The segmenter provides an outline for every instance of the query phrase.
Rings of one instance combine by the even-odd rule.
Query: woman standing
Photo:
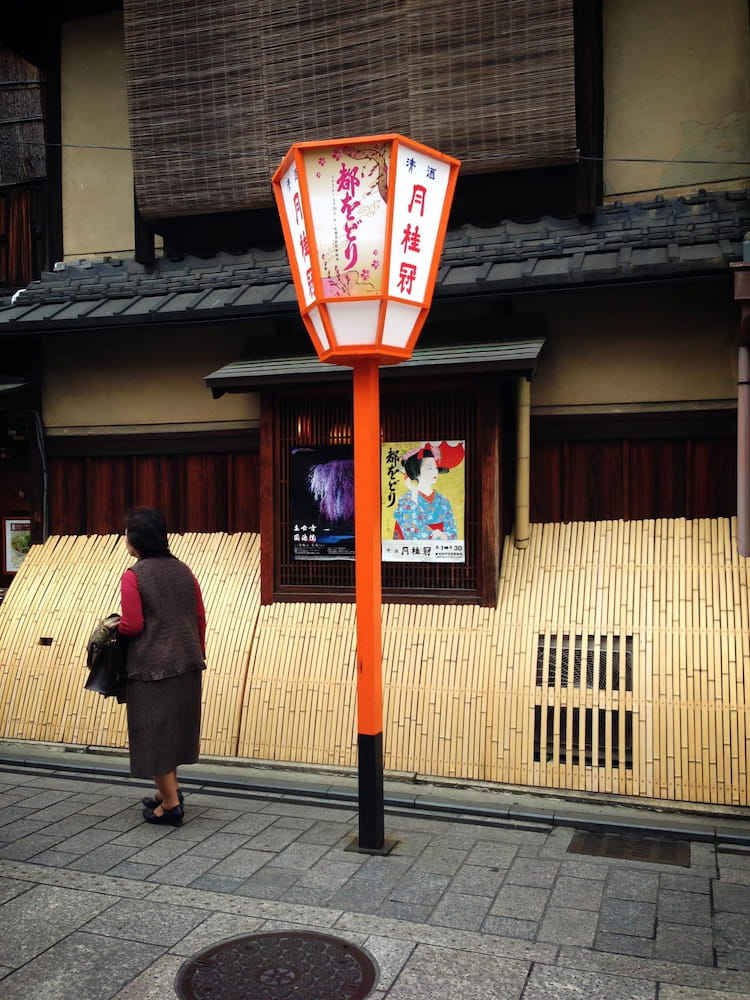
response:
[[[196,762],[199,756],[202,672],[205,668],[205,612],[199,584],[188,567],[169,552],[165,518],[160,511],[138,506],[126,512],[126,549],[138,561],[121,576],[121,618],[118,631],[129,638],[127,653],[127,715],[131,774],[135,777],[152,777],[157,788],[154,798],[144,798],[144,819],[150,823],[180,826],[184,817],[183,797],[178,785],[177,766]]]

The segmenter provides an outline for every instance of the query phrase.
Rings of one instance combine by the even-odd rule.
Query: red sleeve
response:
[[[202,652],[205,658],[206,642],[206,615],[200,587],[197,579],[193,575],[196,599],[196,610],[200,643]]]
[[[120,584],[121,594],[121,618],[118,628],[119,633],[129,636],[137,636],[143,631],[144,624],[142,603],[136,574],[130,569],[123,573]]]

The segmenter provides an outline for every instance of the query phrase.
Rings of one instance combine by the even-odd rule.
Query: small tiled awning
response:
[[[381,367],[381,376],[386,379],[420,376],[505,372],[533,375],[544,343],[544,338],[534,338],[483,343],[416,348],[411,358],[396,365],[389,365]],[[271,386],[342,381],[351,379],[351,367],[321,363],[315,355],[293,357],[238,360],[226,365],[205,377],[205,382],[216,398],[227,392],[247,392]]]

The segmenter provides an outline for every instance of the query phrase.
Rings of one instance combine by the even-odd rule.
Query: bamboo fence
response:
[[[747,561],[737,556],[731,519],[666,520],[533,525],[528,549],[518,550],[506,540],[497,608],[451,605],[384,605],[383,615],[384,748],[386,769],[443,777],[674,800],[747,805],[748,715],[745,680],[750,665]],[[258,535],[194,534],[172,537],[172,550],[193,568],[203,587],[209,624],[204,692],[203,751],[210,755],[338,766],[356,766],[356,667],[355,614],[353,604],[283,603],[260,607]],[[50,538],[45,545],[32,548],[0,608],[0,738],[117,747],[126,746],[125,709],[84,690],[86,641],[97,620],[118,606],[118,580],[130,560],[117,536]]]

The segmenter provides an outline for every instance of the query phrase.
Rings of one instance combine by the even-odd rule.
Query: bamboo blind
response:
[[[99,618],[119,609],[119,578],[131,562],[120,535],[97,536],[54,536],[43,546],[32,547],[0,608],[0,737],[122,748],[128,742],[124,707],[83,690],[87,641]],[[206,605],[211,609],[207,637],[207,660],[212,668],[204,674],[204,721],[202,747],[205,753],[234,756],[247,658],[256,621],[259,596],[257,573],[259,540],[257,534],[216,534],[170,536],[171,551],[190,565],[201,584]],[[41,638],[53,639],[50,645],[39,644]]]
[[[383,612],[384,742],[386,768],[436,776],[687,801],[747,805],[749,709],[745,681],[750,664],[747,561],[737,556],[730,519],[664,520],[533,525],[527,550],[506,542],[497,608],[435,605],[386,605]],[[209,754],[339,766],[356,766],[355,615],[353,604],[281,604],[259,607],[258,535],[200,535],[174,537],[172,550],[192,566],[203,586],[209,621],[203,748]],[[30,552],[0,609],[0,737],[125,746],[124,710],[83,690],[85,641],[98,616],[116,607],[117,581],[128,559],[118,538],[105,536],[86,538],[56,537]],[[38,645],[39,636],[53,636],[52,646]]]
[[[158,6],[143,0],[124,0],[127,85],[136,188],[140,211],[148,218],[259,208],[271,204],[270,176],[293,141],[398,131],[460,158],[466,173],[572,161],[576,149],[574,38],[574,0],[368,0],[343,0],[333,5],[308,0],[263,0],[253,5],[236,0],[163,0]]]

